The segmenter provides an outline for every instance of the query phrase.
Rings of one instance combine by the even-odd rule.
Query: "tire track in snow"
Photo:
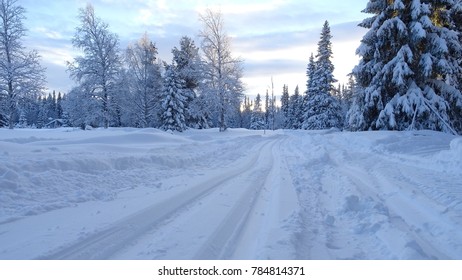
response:
[[[435,188],[440,185],[445,189],[444,178],[427,181],[420,176],[432,177],[423,170],[416,170],[411,174],[406,173],[412,167],[389,160],[383,155],[367,150],[351,150],[351,146],[335,143],[330,136],[312,132],[308,134],[291,134],[293,141],[286,153],[290,162],[302,209],[300,214],[301,230],[297,242],[297,258],[306,259],[420,259],[451,259],[460,257],[460,227],[456,224],[457,212],[443,213],[452,210],[454,206],[448,207],[438,202],[439,193],[435,194],[425,190],[422,185]],[[450,194],[455,196],[458,190],[451,190]],[[300,136],[305,137],[303,141],[298,140]]]
[[[333,224],[334,218],[331,213],[332,203],[328,193],[329,189],[325,187],[323,181],[325,177],[330,171],[332,164],[328,158],[326,148],[317,142],[323,141],[322,136],[316,133],[306,134],[298,134],[292,133],[290,141],[286,147],[285,156],[290,165],[290,172],[292,172],[293,183],[297,190],[297,194],[301,210],[299,214],[299,228],[293,241],[296,246],[296,259],[335,259],[335,254],[330,253],[335,246],[336,227]],[[303,141],[300,137],[304,137]]]
[[[282,180],[288,180],[287,174],[281,175],[281,168],[280,158],[276,158],[276,154],[280,156],[281,144],[285,138],[276,140],[263,149],[259,151],[260,157],[256,166],[252,167],[247,173],[253,173],[259,170],[263,171],[256,176],[250,177],[242,187],[247,189],[240,197],[217,228],[201,247],[193,258],[196,259],[234,259],[253,258],[258,257],[258,250],[266,250],[265,246],[272,246],[279,241],[271,240],[275,237],[270,235],[269,231],[266,227],[273,227],[270,229],[276,231],[280,230],[281,223],[280,216],[287,219],[290,215],[289,211],[283,209],[280,204],[282,199],[286,198],[286,202],[292,203],[296,202],[295,193],[293,195],[294,199],[291,200],[290,187],[281,183]],[[280,193],[280,188],[285,186],[288,187],[286,194]],[[260,252],[266,256],[272,252]],[[280,232],[278,238],[286,237]]]
[[[451,259],[448,255],[440,249],[436,247],[429,237],[426,230],[420,226],[430,223],[437,223],[441,218],[439,213],[425,209],[423,205],[435,205],[435,201],[432,201],[417,188],[418,184],[414,184],[405,181],[402,175],[402,169],[406,166],[390,162],[384,156],[379,156],[380,160],[374,162],[368,170],[358,165],[353,166],[351,161],[345,162],[345,156],[348,160],[356,158],[351,152],[333,143],[328,144],[334,146],[328,156],[335,165],[335,168],[353,182],[356,189],[365,199],[370,199],[382,208],[384,213],[388,218],[388,222],[394,229],[402,232],[408,237],[409,241],[405,245],[406,248],[412,250],[422,258],[427,259]],[[382,240],[386,242],[391,246],[395,246],[396,241],[390,234],[382,235]],[[415,199],[419,199],[419,203],[413,203]],[[438,240],[434,235],[433,239]],[[382,171],[385,167],[386,172]],[[392,177],[390,174],[396,174]],[[396,248],[392,251],[397,251]]]
[[[254,154],[243,163],[240,163],[234,167],[226,169],[203,182],[181,193],[175,195],[167,199],[119,221],[100,231],[68,247],[64,247],[53,253],[39,258],[40,259],[109,259],[115,254],[123,249],[164,221],[217,190],[225,183],[231,180],[242,173],[247,172],[252,169],[261,158],[261,154]],[[265,141],[260,147],[256,146],[256,150],[261,150],[270,144],[274,145],[274,141],[271,142]]]

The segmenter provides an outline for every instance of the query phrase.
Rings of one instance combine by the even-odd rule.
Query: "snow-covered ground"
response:
[[[430,131],[408,132],[370,132],[354,133],[331,131],[280,131],[272,132],[237,130],[220,133],[216,130],[190,130],[182,134],[171,134],[153,129],[100,129],[89,131],[69,129],[46,130],[0,129],[0,259],[410,259],[462,259],[462,138]]]

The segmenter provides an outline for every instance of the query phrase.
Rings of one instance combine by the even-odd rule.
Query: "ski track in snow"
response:
[[[283,131],[271,132],[236,130],[221,134],[213,130],[188,132],[174,135],[151,129],[110,129],[86,132],[78,131],[59,131],[17,130],[11,137],[6,129],[0,133],[0,259],[462,259],[462,208],[461,169],[462,141],[458,138],[435,132],[400,133],[387,132],[367,133],[344,133],[333,131]]]

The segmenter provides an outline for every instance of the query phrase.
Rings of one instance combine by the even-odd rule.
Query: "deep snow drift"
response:
[[[462,138],[430,131],[406,132],[370,132],[354,133],[330,131],[280,131],[272,132],[237,130],[220,133],[216,130],[190,130],[182,134],[171,134],[153,129],[116,129],[84,131],[65,128],[54,130],[0,129],[0,259],[298,259],[462,259]]]

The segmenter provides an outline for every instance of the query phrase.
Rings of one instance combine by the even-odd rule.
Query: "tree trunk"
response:
[[[9,111],[9,120],[8,118],[9,125],[9,129],[14,129],[14,121],[16,106],[14,98],[13,90],[13,86],[11,82],[9,82],[8,85],[8,97],[9,105],[8,103]]]
[[[220,105],[220,125],[219,123],[220,128],[219,131],[222,132],[226,131],[227,130],[227,126],[225,120],[225,108],[226,104],[225,103],[224,93],[222,92],[220,93],[221,97]]]

